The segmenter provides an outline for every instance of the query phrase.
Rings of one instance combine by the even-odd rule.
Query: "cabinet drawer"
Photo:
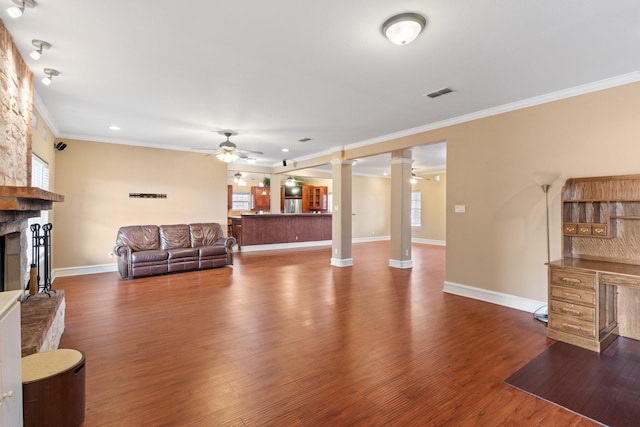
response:
[[[636,276],[629,276],[619,275],[615,274],[601,273],[599,282],[603,284],[614,285],[619,285],[627,287],[636,288],[640,288],[640,277]]]
[[[551,293],[551,298],[562,300],[569,302],[574,302],[582,304],[587,304],[591,306],[595,306],[595,292],[591,290],[582,289],[574,288],[569,288],[558,286],[552,286],[550,291]]]
[[[583,306],[556,300],[550,300],[550,311],[558,314],[565,315],[592,322],[595,320],[595,309],[593,308]]]
[[[549,317],[549,327],[553,329],[580,336],[590,338],[596,338],[595,322],[578,319],[578,318],[551,313]]]
[[[606,224],[593,224],[592,223],[591,228],[592,235],[601,236],[607,236],[608,233]]]
[[[578,224],[577,229],[577,234],[580,235],[590,235],[592,234],[591,229],[591,224]]]
[[[563,225],[563,230],[564,234],[577,234],[577,224],[571,223],[566,223],[564,224]]]
[[[550,282],[564,286],[579,287],[585,288],[595,289],[596,278],[595,273],[573,271],[560,268],[551,268],[550,273]]]

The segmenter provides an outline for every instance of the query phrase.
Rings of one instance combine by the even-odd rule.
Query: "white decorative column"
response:
[[[412,154],[410,149],[405,150],[392,151],[391,162],[391,224],[390,228],[391,234],[391,250],[389,266],[403,269],[412,268],[411,251],[411,178]]]
[[[352,252],[352,170],[353,160],[335,159],[331,161],[332,169],[333,188],[332,233],[332,250],[331,265],[342,267],[353,265]]]
[[[278,174],[272,174],[270,178],[270,214],[281,214],[281,194],[280,190],[281,184],[281,179],[282,175]]]

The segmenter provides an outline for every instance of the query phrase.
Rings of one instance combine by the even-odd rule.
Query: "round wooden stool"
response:
[[[69,349],[58,349],[29,355],[22,358],[23,416],[24,426],[81,426],[84,421],[85,411],[85,355],[81,351]]]

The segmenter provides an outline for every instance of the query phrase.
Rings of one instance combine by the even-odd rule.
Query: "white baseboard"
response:
[[[270,244],[262,245],[258,245],[242,246],[239,252],[244,252],[263,251],[267,250],[288,249],[306,247],[329,246],[332,244],[332,240],[327,240],[323,241],[302,242],[292,243]]]
[[[375,236],[371,237],[368,237],[352,238],[352,243],[362,243],[380,241],[390,240],[390,236]]]
[[[409,269],[413,267],[413,263],[412,260],[396,260],[390,259],[389,262],[389,266],[394,268],[405,269]]]
[[[117,272],[117,264],[105,264],[101,265],[97,265],[77,267],[60,268],[53,270],[52,274],[53,278],[58,277],[72,276],[81,275],[102,273],[109,272]]]
[[[444,292],[500,305],[531,313],[533,313],[541,307],[547,305],[547,303],[493,291],[446,281],[445,280],[443,288]]]
[[[340,267],[344,267],[353,266],[353,260],[352,258],[342,259],[335,258],[331,258],[331,260],[330,265]]]
[[[446,241],[442,240],[423,239],[419,238],[412,238],[412,243],[416,243],[441,246],[446,246]]]

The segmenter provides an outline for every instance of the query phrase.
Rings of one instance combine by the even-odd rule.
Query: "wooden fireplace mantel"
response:
[[[15,221],[39,216],[41,210],[50,210],[53,206],[53,202],[64,202],[64,196],[35,187],[17,186],[0,186],[0,222]]]

